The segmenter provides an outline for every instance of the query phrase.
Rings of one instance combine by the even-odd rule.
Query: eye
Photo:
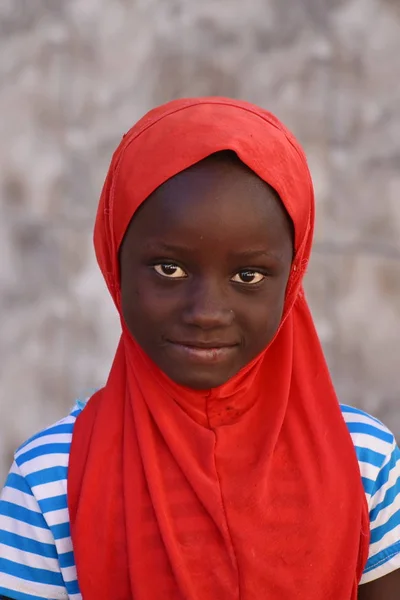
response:
[[[184,270],[177,265],[173,263],[160,263],[155,265],[154,266],[154,270],[160,275],[167,278],[173,278],[180,279],[188,277]]]
[[[232,279],[232,281],[240,283],[249,285],[253,285],[259,283],[265,279],[265,275],[258,271],[250,269],[245,269],[238,272]]]

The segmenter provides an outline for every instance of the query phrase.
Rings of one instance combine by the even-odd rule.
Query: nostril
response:
[[[183,317],[186,324],[200,327],[204,329],[210,328],[225,327],[230,325],[234,319],[234,310],[222,308],[207,306],[198,306],[193,306],[188,310],[185,311]]]
[[[194,281],[186,298],[186,307],[183,314],[183,319],[186,324],[208,329],[230,326],[234,319],[234,312],[230,305],[229,298],[225,284],[213,277],[200,277]]]

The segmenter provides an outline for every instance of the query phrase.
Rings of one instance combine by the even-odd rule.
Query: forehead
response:
[[[171,178],[158,188],[150,197],[166,197],[181,192],[190,192],[191,197],[212,191],[217,197],[219,193],[229,193],[234,196],[244,192],[248,194],[269,196],[273,195],[278,196],[270,186],[240,160],[234,152],[227,151],[214,154],[186,169]]]
[[[249,237],[266,237],[275,243],[283,236],[292,236],[290,218],[276,192],[238,159],[234,152],[221,152],[203,160],[173,177],[158,188],[141,206],[132,220],[126,236],[138,239],[161,236],[193,236],[193,240],[199,237],[227,241],[248,244],[253,241]]]

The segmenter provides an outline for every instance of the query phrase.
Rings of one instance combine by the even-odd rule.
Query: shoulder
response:
[[[400,568],[400,452],[393,434],[383,423],[361,410],[349,406],[341,405],[342,413],[353,441],[359,465],[362,480],[369,508],[370,522],[370,546],[369,557],[361,583],[372,581]]]
[[[392,432],[381,422],[367,413],[359,409],[345,405],[341,405],[342,414],[346,423],[354,445],[367,498],[369,501],[376,490],[376,486],[381,482],[378,479],[383,467],[387,464],[396,448],[396,441]]]
[[[52,495],[51,484],[55,484],[66,479],[71,444],[74,426],[77,418],[84,406],[83,402],[77,401],[69,415],[33,436],[18,448],[14,456],[16,465],[31,487],[38,488],[46,486],[46,495]]]
[[[68,416],[32,437],[16,451],[13,464],[0,497],[0,594],[12,597],[18,593],[26,599],[35,598],[80,598],[72,549],[67,501],[67,474],[70,449],[75,422],[84,405],[78,402]]]
[[[56,541],[69,536],[69,521],[67,507],[67,476],[71,444],[75,422],[77,417],[83,409],[83,404],[77,401],[68,416],[38,433],[29,439],[16,450],[14,457],[14,464],[7,480],[3,494],[7,494],[7,490],[14,487],[20,492],[19,485],[29,487]]]

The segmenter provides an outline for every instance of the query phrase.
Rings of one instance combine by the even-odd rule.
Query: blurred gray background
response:
[[[400,431],[399,388],[400,374],[400,0],[144,0],[0,0],[0,304],[1,308],[0,379],[0,482],[9,466],[14,449],[29,435],[67,414],[76,396],[105,382],[119,335],[118,320],[94,260],[92,248],[92,229],[100,190],[112,152],[124,132],[149,108],[175,97],[197,95],[226,95],[253,101],[273,111],[294,131],[306,149],[316,189],[318,222],[315,247],[306,287],[340,400],[366,409],[385,421],[397,435]]]

